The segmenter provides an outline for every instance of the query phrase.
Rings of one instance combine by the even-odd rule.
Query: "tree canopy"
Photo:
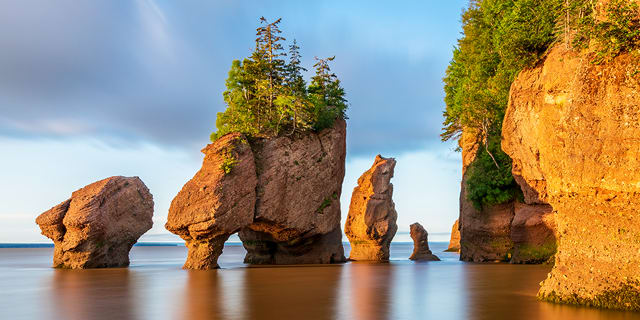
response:
[[[322,59],[316,57],[315,72],[308,87],[301,72],[308,71],[301,64],[300,48],[295,40],[288,47],[288,54],[284,49],[283,42],[287,40],[282,35],[279,26],[281,19],[271,22],[262,17],[259,26],[256,30],[255,48],[250,57],[233,61],[226,82],[226,91],[222,94],[228,109],[218,114],[216,122],[217,131],[211,134],[212,142],[229,132],[240,132],[250,137],[272,137],[284,134],[292,134],[297,131],[320,130],[332,126],[337,118],[346,118],[347,100],[339,79],[330,69],[329,64],[335,57]],[[285,61],[287,54],[289,59]]]
[[[518,188],[511,174],[511,160],[500,148],[500,136],[511,85],[518,73],[524,68],[535,65],[554,42],[565,41],[568,47],[579,49],[594,47],[595,55],[594,63],[601,63],[621,53],[640,49],[640,12],[637,4],[626,0],[611,0],[602,8],[597,8],[597,0],[471,0],[469,7],[462,15],[463,35],[454,49],[453,56],[444,78],[446,107],[441,138],[445,140],[458,139],[464,129],[477,135],[480,146],[476,160],[470,165],[467,178],[468,198],[478,207],[510,201],[518,195]],[[601,17],[595,18],[598,9]]]

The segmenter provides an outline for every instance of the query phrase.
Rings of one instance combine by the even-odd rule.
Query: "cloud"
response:
[[[228,68],[232,60],[247,56],[251,51],[257,18],[262,15],[272,18],[283,16],[285,36],[298,39],[302,46],[303,62],[310,67],[314,56],[338,56],[333,69],[341,77],[351,105],[349,112],[349,153],[361,154],[412,150],[438,141],[442,106],[442,77],[459,29],[459,12],[467,0],[452,1],[442,4],[410,2],[403,6],[365,2],[310,3],[297,1],[274,4],[227,1],[203,2],[106,1],[40,0],[8,0],[0,4],[0,136],[25,139],[63,139],[85,137],[121,144],[148,143],[181,148],[194,148],[206,143],[214,126],[216,113],[225,109],[221,97]]]

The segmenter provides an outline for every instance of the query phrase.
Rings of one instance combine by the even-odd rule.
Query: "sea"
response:
[[[180,269],[188,253],[184,244],[177,242],[144,242],[135,246],[130,253],[131,263],[129,268],[80,270],[51,269],[53,247],[49,244],[0,244],[0,319],[111,319],[115,320],[138,319],[457,319],[640,319],[640,314],[538,302],[536,296],[540,282],[545,279],[551,267],[547,265],[516,265],[500,263],[477,264],[461,262],[457,253],[443,252],[449,243],[442,241],[430,242],[431,250],[443,261],[431,262],[413,262],[409,260],[413,245],[408,242],[394,242],[391,246],[391,261],[387,263],[352,262],[333,265],[271,266],[248,266],[243,263],[245,251],[240,243],[227,243],[219,260],[221,269],[208,271],[191,271]],[[343,243],[348,257],[349,243]]]

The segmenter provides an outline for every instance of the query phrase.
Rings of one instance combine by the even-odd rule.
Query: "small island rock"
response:
[[[358,179],[358,184],[353,191],[348,215],[345,227],[345,232],[351,244],[350,260],[367,261],[389,261],[389,246],[397,230],[395,204],[392,199],[393,187],[390,181],[393,176],[396,163],[394,158],[384,158],[379,155],[375,159],[373,166]]]
[[[129,252],[140,236],[152,227],[153,205],[153,198],[145,184],[137,177],[127,177],[115,176],[88,185],[72,193],[71,198],[43,213],[36,219],[36,223],[41,227],[42,234],[53,240],[55,245],[53,263],[53,267],[77,269],[109,267],[125,267],[129,265]]]
[[[414,249],[412,254],[409,259],[416,261],[441,261],[438,257],[432,254],[432,252],[429,248],[428,241],[428,234],[421,224],[415,223],[410,225],[410,235],[413,240],[414,244]]]

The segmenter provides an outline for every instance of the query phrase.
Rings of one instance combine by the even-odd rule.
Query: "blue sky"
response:
[[[113,175],[140,176],[153,193],[155,202],[154,227],[148,234],[163,234],[169,203],[181,187],[200,168],[202,157],[199,151],[207,142],[215,122],[215,114],[225,109],[221,94],[231,61],[248,56],[253,46],[255,30],[260,15],[272,20],[281,16],[283,35],[289,40],[298,39],[305,66],[311,69],[314,57],[337,56],[331,68],[341,79],[349,101],[347,172],[342,195],[343,221],[347,213],[350,196],[358,176],[371,165],[376,154],[397,158],[396,176],[393,180],[399,229],[406,231],[411,223],[418,221],[431,233],[448,232],[457,215],[460,178],[460,155],[453,151],[454,144],[439,142],[443,104],[442,78],[460,31],[460,14],[468,0],[385,2],[357,1],[189,1],[137,0],[133,1],[10,0],[0,2],[0,148],[0,242],[46,241],[33,221],[37,215],[69,197],[71,192],[89,183]]]

